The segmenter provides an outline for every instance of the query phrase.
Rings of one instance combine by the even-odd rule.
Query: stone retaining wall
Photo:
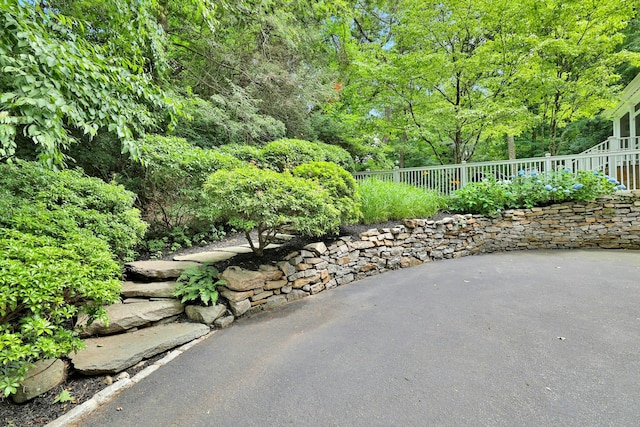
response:
[[[417,265],[434,260],[459,257],[480,253],[525,249],[611,248],[640,249],[640,191],[600,198],[590,203],[565,203],[539,208],[506,211],[500,216],[494,218],[472,215],[457,215],[437,221],[417,219],[404,220],[404,224],[391,228],[369,230],[361,234],[358,240],[349,237],[343,237],[327,245],[321,242],[308,245],[302,250],[290,254],[276,266],[262,266],[259,272],[230,267],[221,275],[229,283],[220,290],[234,316],[270,308],[385,271]]]

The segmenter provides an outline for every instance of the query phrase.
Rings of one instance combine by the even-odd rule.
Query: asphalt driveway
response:
[[[200,343],[84,420],[81,426],[364,426],[463,426],[640,425],[640,251],[560,251],[511,252],[435,262],[370,278],[290,304],[283,309],[242,320]]]

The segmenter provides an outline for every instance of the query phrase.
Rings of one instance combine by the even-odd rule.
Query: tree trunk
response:
[[[514,136],[512,135],[507,135],[508,151],[508,159],[511,160],[515,160],[516,158],[516,150]],[[516,166],[517,165],[513,164],[510,169],[511,169],[511,175],[516,175]]]
[[[507,135],[508,151],[508,159],[511,160],[515,160],[516,158],[516,150],[514,136],[510,135]]]

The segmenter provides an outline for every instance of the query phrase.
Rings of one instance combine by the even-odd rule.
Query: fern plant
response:
[[[217,286],[226,284],[226,281],[218,279],[219,273],[217,269],[208,263],[203,265],[190,267],[186,269],[177,280],[177,284],[174,291],[174,295],[183,303],[188,302],[197,302],[205,306],[213,305],[217,302],[219,294],[218,295]]]

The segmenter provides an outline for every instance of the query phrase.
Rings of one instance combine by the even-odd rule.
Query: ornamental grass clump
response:
[[[404,183],[387,182],[376,179],[367,179],[359,183],[359,189],[361,197],[363,220],[363,224],[371,224],[393,220],[409,218],[429,218],[446,206],[446,199],[437,192],[424,190]]]
[[[450,198],[449,207],[451,211],[455,212],[481,214],[491,216],[501,213],[503,209],[518,208],[531,208],[569,201],[590,201],[601,195],[612,194],[619,190],[627,189],[616,179],[598,171],[580,171],[576,174],[572,173],[570,169],[566,168],[561,170],[544,173],[540,173],[536,171],[527,172],[520,170],[517,175],[512,175],[509,180],[484,180],[480,182],[471,183],[453,193]]]

